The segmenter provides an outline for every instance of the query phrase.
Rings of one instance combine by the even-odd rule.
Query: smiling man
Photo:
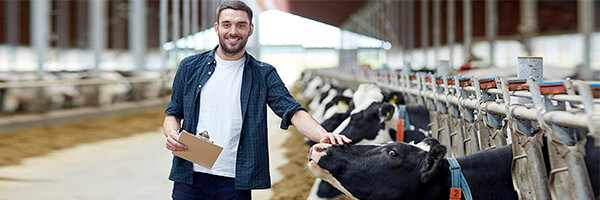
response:
[[[213,50],[185,58],[181,62],[174,80],[171,100],[167,107],[163,130],[166,137],[166,148],[172,151],[185,151],[187,147],[178,142],[180,129],[194,134],[207,131],[214,143],[224,148],[212,168],[205,168],[178,157],[174,156],[169,179],[174,181],[172,198],[176,200],[183,199],[251,199],[251,189],[268,189],[271,185],[270,181],[267,136],[267,104],[282,120],[280,128],[286,129],[292,124],[301,134],[314,141],[339,145],[352,141],[341,135],[327,132],[293,98],[281,80],[273,66],[255,59],[245,51],[246,42],[254,30],[251,9],[240,1],[226,1],[219,6],[214,27],[219,39],[219,45]]]

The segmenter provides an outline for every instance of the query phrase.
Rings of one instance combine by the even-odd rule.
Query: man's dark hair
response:
[[[226,9],[230,9],[244,11],[247,13],[249,19],[249,23],[252,24],[252,20],[253,14],[252,10],[243,2],[238,0],[228,0],[230,1],[226,1],[221,4],[220,5],[217,10],[217,24],[219,21],[220,15],[222,11]]]

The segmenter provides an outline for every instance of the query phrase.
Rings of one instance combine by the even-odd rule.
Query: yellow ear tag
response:
[[[389,103],[392,104],[396,104],[397,96],[398,95],[395,95],[391,98],[393,99],[390,99]]]
[[[339,101],[337,105],[338,107],[336,114],[337,113],[346,113],[348,111],[349,107],[345,102],[346,101]]]
[[[389,117],[390,116],[390,112],[386,112],[386,117]]]

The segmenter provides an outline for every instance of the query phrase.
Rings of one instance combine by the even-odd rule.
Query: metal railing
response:
[[[359,68],[351,69],[336,69],[310,70],[311,74],[332,79],[348,87],[356,88],[358,83],[370,82],[389,90],[403,93],[407,104],[419,104],[427,106],[432,123],[430,124],[431,136],[436,138],[444,145],[449,146],[449,155],[455,157],[472,154],[479,151],[512,144],[513,154],[512,174],[513,184],[521,199],[594,199],[584,160],[586,136],[593,136],[596,146],[600,146],[600,83],[572,80],[568,79],[556,82],[537,82],[531,77],[524,79],[497,77],[468,77],[425,74],[424,73],[410,74],[393,71],[376,71]],[[547,170],[542,152],[545,138],[550,157],[549,161],[551,168]]]

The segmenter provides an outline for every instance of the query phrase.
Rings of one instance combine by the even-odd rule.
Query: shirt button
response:
[[[211,63],[209,62],[206,64],[209,65]]]
[[[201,88],[202,86],[203,85],[199,85],[198,88]]]
[[[208,73],[209,75],[213,73],[209,71]]]

